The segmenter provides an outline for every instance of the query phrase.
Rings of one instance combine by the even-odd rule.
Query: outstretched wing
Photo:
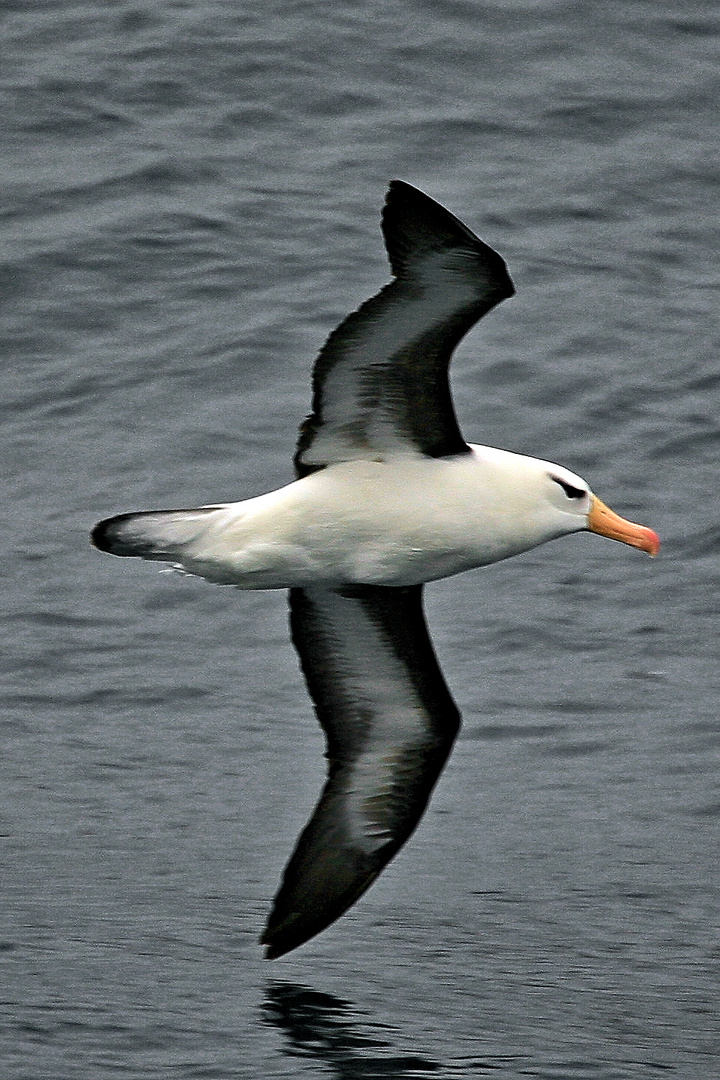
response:
[[[316,935],[346,911],[365,891],[416,828],[457,734],[461,718],[442,677],[427,631],[422,606],[422,587],[358,586],[337,591],[293,589],[290,594],[292,636],[315,707],[327,739],[328,776],[322,795],[286,868],[262,941],[270,958],[280,956]]]
[[[417,452],[438,458],[468,451],[459,430],[449,389],[448,368],[453,350],[474,323],[499,302],[515,292],[503,259],[437,202],[406,183],[397,180],[390,183],[381,225],[395,279],[348,317],[331,334],[316,361],[313,377],[313,411],[301,428],[295,461],[300,477],[333,462],[362,458],[378,458],[390,453]]]

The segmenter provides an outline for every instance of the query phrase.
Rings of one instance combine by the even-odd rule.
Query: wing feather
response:
[[[313,411],[301,427],[295,461],[300,476],[334,462],[359,458],[377,458],[397,452],[417,452],[438,458],[468,451],[455,416],[447,375],[452,352],[469,329],[496,304],[515,292],[503,259],[442,206],[404,181],[391,182],[383,214],[383,234],[395,279],[348,317],[332,332],[316,361],[313,376]]]
[[[427,631],[422,606],[422,587],[396,588],[361,586],[337,591],[293,589],[290,595],[292,636],[316,711],[327,738],[328,777],[319,801],[286,868],[263,938],[268,957],[277,957],[305,942],[333,922],[359,898],[412,833],[421,817],[459,728],[460,716],[442,677]]]

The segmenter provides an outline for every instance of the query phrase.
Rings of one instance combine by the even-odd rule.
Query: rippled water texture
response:
[[[712,0],[435,2],[24,2],[2,5],[0,316],[4,492],[3,689],[0,765],[0,1073],[13,1080],[89,1078],[532,1077],[548,1080],[715,1080],[718,1075],[718,655],[719,448],[717,100],[720,15]],[[519,291],[461,346],[452,371],[459,414],[466,437],[559,461],[580,473],[615,510],[656,528],[665,543],[658,561],[593,536],[575,536],[428,590],[430,628],[465,725],[423,825],[368,895],[333,928],[282,962],[263,963],[257,941],[284,862],[321,786],[323,743],[288,640],[284,595],[239,593],[98,555],[86,542],[93,521],[117,511],[242,498],[288,481],[297,425],[309,407],[311,361],[330,328],[388,278],[377,221],[390,177],[408,179],[448,206],[507,257]]]

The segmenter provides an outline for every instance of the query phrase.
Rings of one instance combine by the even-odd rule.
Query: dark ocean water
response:
[[[720,15],[714,0],[345,2],[21,2],[2,4],[0,290],[4,604],[2,745],[0,757],[0,1075],[8,1080],[443,1077],[563,1080],[715,1080],[720,1073],[719,653],[720,573],[717,145]],[[289,644],[282,593],[241,594],[98,555],[86,541],[94,520],[123,510],[244,498],[288,481],[297,425],[308,408],[311,361],[329,329],[388,278],[377,221],[387,182],[397,175],[446,204],[507,257],[519,290],[460,349],[453,370],[458,410],[466,437],[566,463],[618,511],[657,529],[665,543],[658,561],[592,536],[569,537],[512,561],[428,588],[429,621],[448,680],[466,723],[422,827],[368,895],[337,926],[282,962],[262,962],[257,942],[281,869],[322,782],[322,741]]]

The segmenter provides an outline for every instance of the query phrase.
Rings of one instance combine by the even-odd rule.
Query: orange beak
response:
[[[648,553],[652,558],[658,554],[660,547],[660,540],[658,536],[653,530],[624,519],[615,513],[600,500],[596,496],[592,495],[591,509],[588,515],[587,529],[596,533],[638,548]]]

